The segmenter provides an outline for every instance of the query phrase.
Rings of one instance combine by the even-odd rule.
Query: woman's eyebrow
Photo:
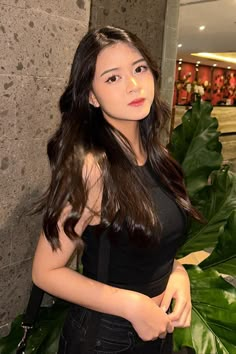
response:
[[[112,68],[107,70],[103,72],[100,76],[101,77],[106,74],[112,71],[118,70],[121,68],[117,67],[116,68]],[[140,62],[145,61],[145,59],[143,58],[141,58],[137,60],[132,63],[132,67],[133,66]]]
[[[143,58],[141,58],[132,63],[132,67],[133,66],[140,62],[145,61],[147,61]]]

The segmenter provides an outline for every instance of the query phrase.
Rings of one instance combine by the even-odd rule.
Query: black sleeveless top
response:
[[[172,268],[174,259],[178,248],[183,242],[185,238],[187,219],[186,213],[176,203],[173,197],[165,189],[154,175],[149,164],[147,163],[143,166],[136,167],[141,170],[145,184],[149,189],[162,227],[158,242],[141,247],[130,240],[127,230],[125,228],[113,238],[111,242],[108,279],[108,284],[118,287],[140,292],[151,297],[159,295],[165,290]],[[98,234],[99,226],[94,225],[86,228],[82,236],[85,246],[84,252],[82,257],[83,269],[83,274],[88,277],[95,279],[97,278],[97,271],[98,245],[99,239]]]

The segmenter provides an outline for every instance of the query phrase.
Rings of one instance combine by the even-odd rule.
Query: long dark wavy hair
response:
[[[66,234],[70,239],[75,240],[82,246],[82,241],[75,231],[75,227],[86,205],[88,197],[88,188],[87,183],[82,176],[82,171],[86,157],[90,153],[94,156],[94,160],[100,168],[103,185],[103,192],[101,216],[101,226],[110,226],[116,231],[120,231],[125,224],[131,237],[143,237],[150,239],[157,234],[160,224],[154,210],[151,199],[137,169],[135,155],[129,142],[124,136],[105,120],[100,108],[95,108],[89,104],[89,94],[92,88],[92,83],[94,76],[97,57],[103,48],[119,42],[127,43],[140,52],[146,61],[154,77],[155,91],[154,99],[148,116],[139,122],[141,141],[148,157],[148,161],[153,171],[162,184],[174,197],[179,206],[195,219],[201,220],[199,213],[193,208],[187,195],[183,180],[182,170],[176,161],[174,161],[160,142],[160,137],[170,117],[170,113],[166,105],[160,101],[158,89],[159,72],[156,65],[138,37],[126,30],[109,26],[103,28],[89,31],[82,39],[75,53],[68,84],[60,99],[61,122],[59,127],[48,143],[47,151],[51,169],[51,182],[46,193],[39,203],[39,210],[44,210],[43,225],[44,232],[54,251],[60,246],[57,224],[63,209],[70,203],[71,211],[67,217],[63,227]]]

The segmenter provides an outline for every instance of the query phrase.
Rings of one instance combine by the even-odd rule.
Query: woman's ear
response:
[[[96,98],[96,97],[92,91],[90,91],[89,96],[89,103],[95,107],[96,108],[98,108],[100,105]]]

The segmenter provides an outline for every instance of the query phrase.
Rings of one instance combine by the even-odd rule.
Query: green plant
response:
[[[27,349],[25,350],[25,354],[56,354],[57,352],[59,336],[66,314],[68,308],[68,304],[62,301],[58,300],[50,307],[41,307],[36,323],[34,327],[29,334],[27,345]],[[16,350],[18,344],[22,338],[23,334],[23,329],[21,328],[21,324],[23,316],[19,315],[13,322],[11,326],[11,330],[8,336],[1,338],[0,343],[0,354],[15,354]]]
[[[229,171],[229,166],[221,166],[222,159],[217,120],[211,117],[212,106],[208,102],[201,103],[199,99],[191,109],[186,112],[182,119],[182,123],[174,130],[169,147],[172,154],[180,163],[184,171],[186,185],[191,199],[194,204],[201,212],[208,222],[204,226],[192,220],[188,233],[186,241],[178,253],[177,259],[196,251],[213,249],[209,257],[197,266],[186,266],[191,282],[192,302],[193,306],[191,327],[187,329],[175,329],[175,348],[179,349],[184,345],[194,348],[197,354],[231,354],[236,353],[236,288],[225,280],[225,275],[236,277],[236,175]]]
[[[185,175],[187,188],[191,199],[195,206],[200,210],[207,220],[207,224],[203,225],[193,221],[190,226],[186,241],[176,257],[180,258],[190,253],[211,248],[211,255],[198,266],[186,266],[191,281],[193,310],[191,327],[187,329],[175,329],[175,347],[178,351],[184,345],[194,348],[197,354],[236,354],[236,289],[222,277],[222,274],[235,277],[236,273],[236,176],[229,170],[228,166],[221,167],[222,159],[217,120],[210,116],[212,107],[209,103],[201,103],[197,101],[193,106],[182,118],[182,123],[173,132],[169,148],[174,157],[179,161],[183,168]],[[55,354],[58,341],[59,332],[64,318],[67,306],[65,303],[57,302],[50,308],[42,308],[37,324],[30,337],[26,354]],[[17,317],[8,336],[0,340],[0,354],[14,354],[16,346],[23,333],[20,327],[21,317]]]

